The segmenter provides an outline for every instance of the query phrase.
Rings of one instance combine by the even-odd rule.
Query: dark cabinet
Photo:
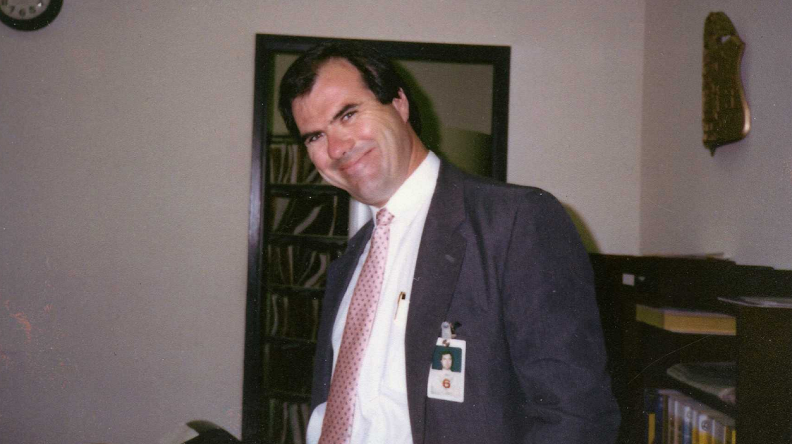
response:
[[[672,257],[617,256],[592,254],[591,259],[595,272],[598,298],[609,357],[609,369],[622,414],[619,443],[646,443],[645,390],[655,388],[668,388],[676,390],[714,409],[734,418],[739,443],[792,443],[792,309],[741,307],[723,302],[718,298],[747,296],[792,297],[792,271],[776,270],[769,267],[745,266],[726,260]],[[736,336],[675,333],[636,321],[636,304],[719,312],[734,315],[737,319]],[[737,361],[737,402],[735,406],[669,377],[665,371],[675,363]]]

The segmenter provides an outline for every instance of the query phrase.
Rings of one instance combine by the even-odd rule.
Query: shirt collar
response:
[[[394,221],[406,221],[411,219],[421,209],[422,205],[430,201],[435,189],[439,173],[440,163],[439,157],[430,150],[427,156],[418,167],[405,181],[389,200],[385,206],[390,213],[394,215]],[[373,218],[376,222],[376,214],[380,208],[373,206],[369,206]]]

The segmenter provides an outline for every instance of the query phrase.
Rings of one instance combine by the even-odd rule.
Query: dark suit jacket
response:
[[[503,184],[469,175],[443,161],[420,244],[406,328],[406,364],[407,394],[414,443],[613,443],[620,419],[605,369],[606,357],[594,293],[592,270],[573,224],[558,201],[542,189]],[[314,370],[312,408],[327,400],[333,357],[331,334],[338,307],[373,227],[369,222],[350,242],[346,253],[329,267]],[[457,338],[467,341],[464,403],[426,398],[427,384],[433,351],[443,321],[462,324],[456,329]]]

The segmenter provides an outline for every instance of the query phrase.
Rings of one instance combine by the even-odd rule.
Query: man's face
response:
[[[409,105],[401,90],[392,103],[382,104],[366,86],[357,69],[344,59],[330,59],[318,71],[314,85],[309,92],[295,99],[292,104],[294,117],[308,151],[309,156],[323,178],[329,183],[347,191],[356,199],[363,203],[380,207],[384,206],[390,198],[417,166],[415,148],[412,141],[409,123]]]
[[[443,354],[441,357],[441,361],[442,369],[445,370],[450,370],[451,367],[453,362],[452,356],[449,354]]]

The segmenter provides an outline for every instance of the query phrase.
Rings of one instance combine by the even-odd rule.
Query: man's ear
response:
[[[404,93],[403,89],[399,88],[397,97],[393,99],[392,104],[397,111],[400,115],[402,119],[405,123],[409,120],[409,102]]]

